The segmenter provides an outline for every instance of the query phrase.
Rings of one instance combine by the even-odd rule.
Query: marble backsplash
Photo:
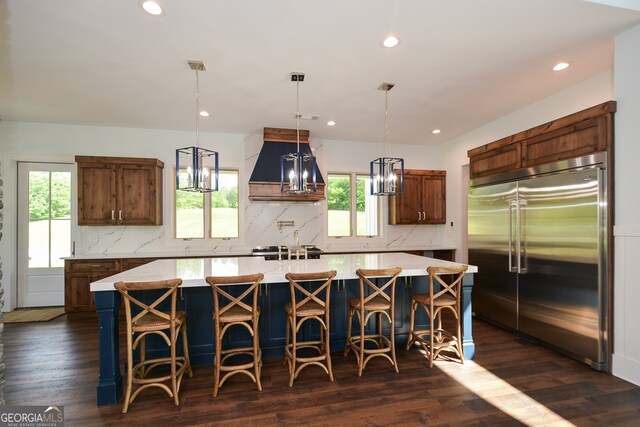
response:
[[[161,226],[142,226],[80,227],[80,240],[76,246],[76,256],[92,255],[103,256],[129,254],[140,256],[151,254],[200,255],[204,254],[217,255],[248,253],[252,247],[260,245],[295,245],[294,232],[298,230],[300,243],[316,245],[325,251],[356,250],[385,250],[393,249],[454,247],[453,227],[442,225],[422,225],[390,226],[386,224],[386,199],[382,207],[382,236],[371,238],[327,238],[326,211],[326,202],[269,202],[248,200],[248,180],[262,145],[262,134],[253,134],[244,139],[244,165],[239,165],[241,186],[240,239],[209,239],[177,240],[173,238],[173,219],[167,214],[174,211],[165,203],[165,223]],[[326,181],[325,157],[322,142],[311,140],[312,149],[318,160],[318,166]],[[165,200],[173,201],[172,189],[165,186]],[[278,227],[278,221],[293,221],[295,225]],[[165,174],[170,173],[171,167],[165,167]],[[172,181],[165,175],[165,183]]]

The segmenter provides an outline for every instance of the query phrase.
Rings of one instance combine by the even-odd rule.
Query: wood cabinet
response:
[[[90,283],[139,266],[155,260],[157,258],[127,258],[125,259],[91,260],[65,260],[65,271],[64,275],[65,291],[65,311],[95,311],[94,295],[90,290]]]
[[[162,197],[163,193],[162,178],[163,163],[156,159],[103,157],[75,156],[78,164],[78,225],[162,225]]]
[[[95,311],[94,296],[90,289],[90,283],[112,275],[118,273],[120,269],[118,260],[65,260],[65,311]]]
[[[446,171],[423,170],[407,169],[404,176],[404,191],[402,195],[389,197],[389,224],[393,225],[406,224],[444,224],[446,220]]]
[[[613,114],[616,110],[616,101],[609,101],[604,103],[518,133],[467,151],[470,159],[470,178],[478,178],[561,160],[565,160],[600,152],[608,151],[613,146]]]

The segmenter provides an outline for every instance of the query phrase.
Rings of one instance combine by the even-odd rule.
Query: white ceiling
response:
[[[203,60],[208,70],[200,75],[201,106],[213,114],[199,123],[202,131],[240,133],[258,132],[264,126],[295,128],[295,84],[288,79],[292,70],[307,73],[300,89],[301,113],[318,114],[321,120],[301,122],[315,138],[381,142],[384,138],[384,92],[376,90],[382,81],[397,83],[389,95],[389,130],[392,143],[438,144],[613,67],[613,36],[640,22],[640,12],[578,0],[160,0],[167,13],[157,18],[143,12],[137,0],[0,0],[0,116],[3,120],[167,129],[195,130],[195,77],[186,60]],[[381,40],[392,32],[402,40],[396,48],[384,49]],[[572,63],[564,72],[551,72],[551,66],[562,60]],[[441,135],[431,135],[434,127],[443,129]],[[336,120],[337,126],[327,127],[326,120]]]

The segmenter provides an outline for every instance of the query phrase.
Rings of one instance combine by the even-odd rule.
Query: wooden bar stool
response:
[[[349,350],[353,349],[358,363],[358,374],[360,377],[369,360],[375,357],[384,357],[390,361],[396,372],[398,372],[394,342],[395,338],[394,326],[395,302],[395,289],[396,279],[403,269],[399,268],[391,269],[358,269],[356,273],[360,280],[360,296],[348,300],[349,309],[347,333],[344,355],[348,354]],[[373,315],[377,315],[377,334],[365,335],[365,326]],[[352,321],[354,314],[358,317],[360,324],[360,336],[351,337]],[[382,317],[387,317],[390,324],[390,340],[382,332]],[[390,277],[387,282],[380,287],[369,279],[376,277]],[[374,348],[366,348],[367,341],[375,344]],[[369,295],[364,295],[367,289]]]
[[[246,374],[257,385],[258,391],[262,391],[260,379],[262,364],[262,355],[259,344],[259,333],[258,328],[259,324],[260,308],[257,303],[260,282],[264,277],[263,273],[251,275],[224,277],[207,277],[206,281],[211,285],[214,301],[214,314],[216,340],[215,355],[214,397],[217,397],[219,389],[227,379],[236,374]],[[252,336],[253,346],[222,350],[222,342],[224,335],[231,327],[236,325],[246,328]],[[231,358],[240,355],[252,356],[252,362],[234,365],[224,363]],[[226,285],[243,286],[243,291],[240,296],[234,296],[221,288]],[[221,379],[221,372],[225,373]]]
[[[151,387],[158,387],[166,391],[174,400],[175,406],[179,405],[179,399],[178,395],[183,375],[186,370],[191,378],[192,372],[189,358],[186,325],[187,313],[183,311],[176,311],[176,300],[177,290],[182,282],[179,278],[165,281],[143,282],[116,282],[114,286],[124,298],[127,332],[127,382],[123,413],[127,412],[130,405],[142,390]],[[157,334],[166,342],[170,349],[170,357],[160,357],[146,360],[146,337],[152,334]],[[131,295],[130,291],[154,291],[157,290],[166,290],[159,298],[148,304]],[[183,356],[177,357],[176,352],[178,337],[181,332],[183,340]],[[149,376],[152,370],[163,365],[169,365],[170,370],[154,376]],[[159,311],[158,306],[168,299],[170,300],[170,312]],[[140,361],[134,365],[133,360],[133,352],[140,344]],[[131,305],[140,310],[137,314],[133,315]],[[140,385],[132,395],[133,384]],[[168,381],[172,382],[170,388],[164,383]]]
[[[429,267],[427,270],[429,274],[429,293],[413,293],[412,298],[412,307],[409,339],[407,345],[408,350],[415,342],[419,342],[429,357],[429,366],[433,367],[433,362],[442,351],[453,353],[457,356],[461,363],[464,363],[463,351],[462,347],[460,301],[462,280],[468,267],[465,265],[460,267]],[[426,311],[430,326],[429,330],[415,330],[415,311],[421,306]],[[456,331],[455,335],[443,328],[442,319],[444,312],[451,312],[455,319],[455,325]],[[453,275],[453,280],[448,283],[440,276],[450,276]]]
[[[288,364],[290,378],[288,386],[292,387],[295,380],[303,368],[312,365],[320,366],[329,376],[330,381],[334,381],[330,353],[330,334],[329,330],[330,306],[330,293],[332,280],[337,272],[332,270],[328,272],[310,273],[299,274],[289,273],[285,275],[290,285],[291,301],[284,306],[287,315],[285,353],[285,359]],[[309,320],[316,320],[319,326],[319,339],[300,341],[297,336],[303,324]],[[311,349],[314,354],[307,356],[299,355],[297,350]],[[305,286],[298,282],[310,282]],[[320,285],[318,281],[325,281]]]

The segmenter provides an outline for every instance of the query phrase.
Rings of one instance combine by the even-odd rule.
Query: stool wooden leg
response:
[[[257,320],[253,322],[253,346],[254,370],[258,391],[262,391],[261,381],[260,376],[261,366],[260,368],[261,361],[261,357],[259,345],[259,337],[258,324]]]
[[[291,339],[292,345],[291,351],[290,372],[290,376],[289,387],[292,387],[295,377],[296,366],[297,348],[297,332],[296,334],[297,326],[297,321],[291,315],[291,331],[292,335]]]
[[[409,350],[414,342],[415,341],[414,334],[415,317],[415,313],[417,309],[417,304],[416,302],[412,300],[411,308],[410,325],[409,335],[406,347],[406,350]]]
[[[127,336],[127,383],[123,409],[121,413],[126,413],[128,410],[132,390],[133,362],[132,351],[133,353],[132,344],[132,334],[129,329]]]
[[[178,328],[171,328],[171,340],[170,338],[171,346],[170,352],[171,362],[171,382],[172,386],[171,388],[173,395],[175,405],[179,407],[178,385],[177,381],[176,358],[176,352],[177,338]]]
[[[289,363],[289,360],[287,354],[287,349],[289,348],[290,340],[290,329],[291,329],[289,316],[287,314],[286,324],[285,345],[285,350],[283,360],[283,364],[285,364]]]
[[[433,367],[434,353],[434,326],[435,328],[434,319],[435,314],[433,311],[433,306],[429,312],[430,327],[429,334],[430,345],[429,348],[429,368]]]
[[[391,312],[390,319],[391,317],[390,326],[390,332],[391,338],[390,342],[393,364],[395,371],[395,372],[399,372],[399,370],[396,357],[395,344],[395,340],[394,313],[394,309],[392,306]]]
[[[183,352],[185,360],[184,362],[186,365],[186,369],[189,376],[191,379],[193,376],[192,367],[191,367],[189,354],[188,343],[187,332],[186,319],[185,321],[181,328],[182,335],[183,341]]]
[[[326,359],[327,366],[329,373],[330,381],[334,382],[334,378],[332,370],[332,366],[330,346],[330,331],[329,316],[325,315],[324,317],[326,328],[326,332],[324,333],[325,345],[324,343]],[[321,326],[321,332],[323,329],[322,324]]]
[[[219,387],[220,379],[221,365],[222,337],[220,336],[221,328],[219,323],[216,323],[216,348],[215,346],[216,353],[215,358],[214,387],[214,391],[213,396],[217,398]]]
[[[364,310],[360,310],[360,341],[359,356],[358,365],[359,369],[358,376],[361,377],[363,372],[364,364],[364,354],[365,344],[364,340],[365,334],[365,326],[364,321],[365,317]]]
[[[347,331],[347,335],[345,343],[344,356],[346,357],[348,353],[351,348],[351,338],[352,322],[353,316],[356,312],[351,308],[349,308],[348,321]]]

